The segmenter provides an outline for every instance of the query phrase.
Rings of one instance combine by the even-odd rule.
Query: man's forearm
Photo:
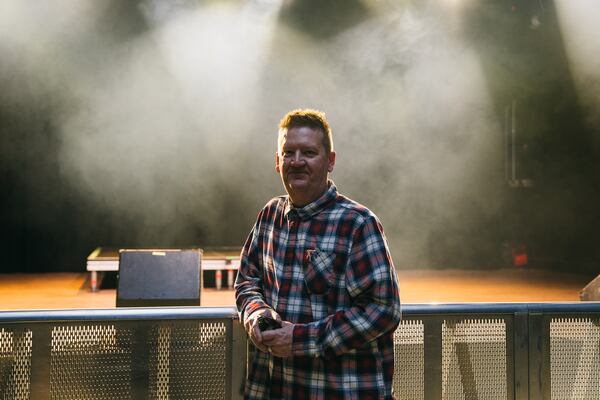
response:
[[[399,300],[394,300],[386,305],[374,303],[364,307],[356,306],[346,310],[339,311],[321,320],[303,324],[296,324],[294,328],[292,350],[294,355],[317,356],[331,357],[340,355],[363,346],[367,343],[396,328],[401,317]]]
[[[262,308],[269,308],[269,306],[266,302],[263,295],[262,290],[261,290],[246,282],[236,286],[236,302],[238,310],[240,314],[240,319],[244,322],[245,318],[255,311]]]

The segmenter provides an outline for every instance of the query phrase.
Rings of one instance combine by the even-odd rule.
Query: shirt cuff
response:
[[[293,331],[292,352],[294,356],[305,356],[318,357],[322,355],[322,350],[317,342],[318,330],[315,324],[295,324]]]
[[[244,310],[244,314],[243,316],[244,320],[245,320],[254,312],[264,308],[269,308],[267,304],[261,301],[253,301],[246,306]]]

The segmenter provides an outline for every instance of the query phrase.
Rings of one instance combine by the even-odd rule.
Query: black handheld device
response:
[[[260,331],[263,331],[277,329],[281,328],[281,323],[274,319],[267,317],[263,316],[259,316],[257,320]]]

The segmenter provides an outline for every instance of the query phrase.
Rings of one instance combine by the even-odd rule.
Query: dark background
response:
[[[509,251],[523,244],[528,251],[530,267],[596,274],[600,260],[598,228],[600,219],[598,127],[593,123],[594,106],[581,102],[570,68],[553,1],[506,1],[473,2],[461,15],[459,35],[477,55],[490,101],[485,110],[497,133],[480,169],[471,163],[437,184],[433,174],[444,174],[444,162],[431,173],[408,174],[415,164],[393,149],[417,145],[392,129],[397,117],[391,103],[406,111],[408,96],[396,99],[384,93],[378,82],[406,79],[410,86],[413,68],[400,57],[373,72],[364,67],[334,62],[341,38],[355,26],[389,18],[392,12],[429,16],[418,21],[448,21],[450,14],[425,2],[379,2],[378,6],[358,1],[288,1],[275,18],[281,32],[301,34],[303,46],[311,40],[322,50],[329,74],[336,76],[335,93],[327,85],[319,95],[320,79],[305,80],[297,78],[304,64],[267,62],[269,70],[257,76],[259,108],[243,115],[245,98],[230,92],[221,95],[219,84],[205,94],[212,104],[193,122],[157,131],[147,130],[137,138],[158,138],[161,147],[143,147],[108,140],[92,152],[103,167],[77,169],[74,159],[80,147],[69,145],[72,136],[64,133],[73,117],[102,112],[70,85],[72,74],[60,66],[68,65],[74,70],[107,71],[97,67],[132,50],[125,45],[152,30],[143,11],[149,6],[142,1],[106,1],[85,38],[79,31],[61,33],[60,38],[45,35],[45,16],[26,47],[17,42],[0,46],[0,263],[2,272],[84,271],[86,256],[96,247],[168,246],[241,246],[260,206],[283,190],[272,169],[277,120],[290,108],[309,105],[324,109],[332,121],[340,161],[333,176],[341,190],[373,209],[384,223],[397,268],[496,268],[510,264]],[[432,140],[431,166],[441,153],[465,157],[471,136],[442,136],[453,129],[438,121],[417,126],[410,134]],[[532,187],[511,187],[505,179],[504,136],[506,109],[516,101],[518,179],[531,179]],[[293,60],[292,41],[280,35],[270,42],[267,58]],[[176,141],[174,148],[137,164],[117,163],[110,155],[118,152],[127,161]],[[464,96],[459,86],[438,89],[454,103]],[[96,123],[85,123],[79,134],[97,138]],[[153,120],[153,112],[131,112],[132,121]],[[218,2],[189,1],[187,7],[202,6],[219,7]],[[169,135],[176,130],[190,132],[194,140]],[[111,91],[110,87],[89,85],[87,92]],[[176,91],[168,107],[181,108]],[[62,62],[47,69],[44,61],[59,58]],[[433,110],[422,119],[428,120],[445,111]],[[155,160],[154,174],[148,174],[148,160]],[[316,86],[315,92],[292,89],[303,86]],[[124,138],[128,131],[125,127],[112,138]],[[533,15],[541,21],[539,28],[532,28]],[[353,50],[352,35],[343,46]],[[104,122],[113,123],[114,115],[104,115]],[[356,120],[372,121],[357,129]],[[229,1],[227,7],[234,8],[243,3]],[[471,117],[484,112],[474,106]],[[222,76],[223,82],[235,80],[233,76]],[[367,63],[369,52],[359,57]],[[483,172],[470,180],[469,174]]]

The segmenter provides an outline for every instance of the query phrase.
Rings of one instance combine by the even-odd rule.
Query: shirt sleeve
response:
[[[339,311],[320,320],[304,324],[296,324],[294,328],[292,351],[295,356],[315,356],[334,357],[358,348],[382,335],[395,329],[399,323],[401,316],[399,289],[396,274],[386,241],[382,226],[375,216],[370,216],[355,232],[348,260],[346,272],[346,288],[350,297],[350,307]]]
[[[243,324],[246,318],[253,312],[262,308],[268,308],[269,306],[265,301],[262,287],[263,275],[261,259],[261,240],[259,232],[261,217],[263,213],[261,212],[258,217],[257,221],[249,235],[242,250],[240,258],[240,265],[234,287],[236,296],[236,303],[240,320]]]

